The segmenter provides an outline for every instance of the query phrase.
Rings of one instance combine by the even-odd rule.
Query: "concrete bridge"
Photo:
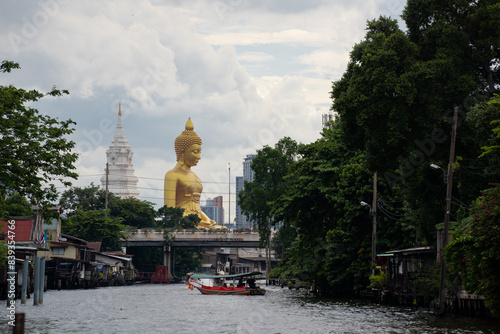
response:
[[[173,247],[220,247],[255,248],[259,248],[259,236],[258,232],[237,232],[225,231],[221,232],[197,231],[185,231],[177,231],[169,232],[168,235],[170,240],[169,245]],[[158,232],[150,229],[142,229],[130,234],[128,240],[122,243],[123,248],[129,246],[155,247],[160,247],[166,245],[163,231]]]
[[[259,232],[253,232],[209,231],[186,231],[188,230],[168,232],[168,244],[162,231],[157,232],[152,229],[142,229],[130,234],[127,241],[122,241],[122,247],[163,247],[164,255],[164,266],[166,266],[168,281],[172,277],[175,252],[175,248],[180,247],[221,247],[228,248],[232,247],[241,248],[259,248]]]

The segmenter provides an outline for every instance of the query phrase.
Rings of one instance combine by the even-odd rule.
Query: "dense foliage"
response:
[[[58,194],[53,181],[59,181],[65,185],[71,185],[66,178],[77,178],[74,165],[78,154],[71,152],[76,143],[65,138],[75,130],[71,127],[75,124],[72,120],[61,121],[41,113],[30,105],[46,96],[60,96],[64,94],[70,94],[65,90],[58,90],[54,87],[46,94],[33,90],[27,90],[10,86],[0,86],[0,149],[2,153],[0,157],[0,218],[5,216],[5,198],[12,192],[28,197],[31,203],[38,205],[42,208],[47,208],[56,200]],[[20,69],[19,64],[8,61],[3,61],[0,66],[0,73],[9,73],[13,69]]]
[[[238,194],[238,203],[241,207],[242,213],[248,216],[250,220],[256,223],[261,238],[261,242],[265,245],[269,244],[271,227],[280,221],[280,217],[274,217],[271,212],[274,202],[285,192],[288,185],[283,178],[289,171],[290,167],[294,164],[298,157],[297,153],[300,145],[290,138],[286,137],[278,141],[274,147],[265,146],[261,149],[257,151],[257,156],[252,161],[251,167],[254,172],[254,180],[251,182],[245,181],[244,188]]]
[[[120,198],[112,193],[108,193],[108,205],[110,217],[123,219],[123,224],[132,227],[137,228],[156,227],[155,218],[157,217],[157,213],[152,202],[137,199],[132,197],[126,198]],[[106,193],[99,186],[91,185],[83,188],[79,187],[72,187],[62,193],[60,200],[60,204],[65,210],[67,215],[70,219],[75,213],[98,210],[105,210],[105,205]]]
[[[104,190],[101,189],[92,183],[86,187],[72,187],[63,192],[60,198],[59,203],[63,208],[66,214],[70,216],[79,210],[84,211],[99,210],[103,210],[105,207],[106,194]],[[108,193],[109,198],[113,198],[116,196],[112,193]]]
[[[184,247],[176,249],[174,259],[174,275],[177,277],[182,277],[191,272],[201,272],[202,269],[203,251],[201,248]]]
[[[155,219],[157,213],[154,207],[154,203],[132,197],[124,198],[119,198],[115,196],[110,201],[109,205],[110,211],[110,217],[119,217],[123,219],[125,225],[137,228],[145,228],[149,227],[152,228],[156,226]]]
[[[157,222],[157,226],[162,228],[173,229],[192,229],[196,227],[201,220],[199,216],[195,214],[191,214],[183,217],[184,209],[179,207],[174,207],[162,206],[158,211],[158,216],[162,219]]]
[[[383,17],[368,22],[365,38],[353,47],[347,69],[340,80],[333,82],[331,94],[335,120],[316,142],[301,147],[287,174],[276,173],[282,194],[273,192],[275,183],[263,186],[262,180],[246,184],[241,200],[247,213],[264,222],[279,221],[284,224],[273,240],[283,261],[272,273],[284,277],[293,277],[313,283],[324,293],[338,295],[352,294],[369,286],[371,234],[370,220],[360,201],[371,203],[373,172],[378,174],[377,252],[419,246],[436,247],[436,226],[443,222],[448,171],[430,169],[429,164],[445,167],[449,161],[453,109],[458,106],[458,130],[453,163],[452,205],[450,215],[463,225],[467,220],[468,206],[488,182],[500,183],[500,149],[499,71],[500,67],[500,3],[491,0],[472,2],[467,1],[409,0],[402,15],[407,27],[406,32],[399,28],[397,21]],[[497,274],[499,250],[478,243],[485,234],[472,237],[468,229],[453,245],[453,254],[473,252],[475,274],[467,279],[476,281],[468,284],[484,294],[493,306],[500,294]],[[419,290],[436,293],[436,271],[434,267],[418,272]],[[264,158],[271,155],[266,146],[258,155],[254,173],[266,176],[266,171],[273,171],[276,161]],[[479,220],[495,212],[498,203],[488,202],[489,212],[479,213]],[[488,225],[492,232],[497,228],[493,218]],[[478,277],[476,270],[481,270],[485,276]],[[455,260],[452,265],[463,264]]]
[[[455,239],[448,245],[446,252],[446,258],[450,265],[452,279],[459,279],[462,287],[470,293],[476,293],[484,296],[494,315],[500,316],[500,189],[496,184],[484,191],[472,208],[472,215],[455,235]]]
[[[18,193],[10,193],[4,200],[4,212],[7,214],[5,215],[10,217],[17,216],[30,216],[34,214],[34,212],[31,205],[26,198],[27,197],[22,196]]]
[[[274,205],[273,212],[290,224],[286,228],[288,241],[294,237],[285,252],[281,267],[274,273],[289,277],[296,277],[314,284],[323,295],[349,295],[366,287],[370,270],[372,224],[368,212],[362,209],[359,202],[371,200],[372,175],[367,169],[362,151],[349,151],[340,139],[341,131],[338,127],[338,122],[334,122],[331,130],[325,130],[321,138],[314,143],[302,146],[298,152],[301,157],[290,169],[290,173],[285,178],[288,184],[287,190],[281,195]],[[387,217],[379,216],[379,228],[383,237],[378,242],[384,249],[400,247],[406,240],[400,233],[402,228],[398,222],[389,221]],[[381,193],[386,195],[388,202],[393,199],[387,192],[387,187],[381,182],[380,189]]]
[[[109,218],[109,211],[92,210],[90,211],[78,211],[69,219],[62,220],[62,231],[63,233],[89,241],[96,242],[102,242],[101,249],[104,251],[117,250],[121,249],[121,241],[126,239],[125,231],[127,226],[123,225],[123,218]]]

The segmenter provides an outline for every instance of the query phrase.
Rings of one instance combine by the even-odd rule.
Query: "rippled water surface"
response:
[[[26,333],[45,333],[49,334],[66,333],[264,333],[423,333],[500,333],[500,326],[484,321],[459,318],[444,318],[436,317],[427,312],[346,301],[330,300],[321,300],[303,297],[303,291],[299,291],[270,287],[266,296],[227,296],[201,295],[197,290],[190,291],[185,284],[174,285],[140,285],[124,287],[114,287],[86,290],[47,291],[44,295],[44,303],[35,307],[30,299],[25,306],[16,301],[17,311],[26,313]],[[9,329],[6,320],[7,311],[4,305],[1,309],[0,333],[6,333]]]

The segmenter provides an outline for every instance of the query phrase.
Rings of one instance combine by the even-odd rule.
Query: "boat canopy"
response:
[[[262,272],[261,272],[253,271],[255,272],[242,273],[238,274],[224,275],[217,275],[197,274],[193,274],[190,276],[191,278],[208,279],[234,278],[244,277],[251,276],[262,275]]]

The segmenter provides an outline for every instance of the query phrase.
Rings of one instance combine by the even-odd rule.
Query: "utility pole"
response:
[[[372,258],[371,258],[373,266],[373,271],[375,270],[376,260],[376,252],[377,230],[377,217],[376,219],[377,211],[377,172],[374,172],[373,181],[373,198],[371,210],[372,210],[371,215],[372,213]]]
[[[106,166],[106,180],[105,197],[105,210],[109,209],[108,208],[108,193],[109,175],[109,164],[107,161]]]
[[[230,169],[231,171],[230,164],[231,163],[228,163],[229,179],[229,184],[228,188],[229,192],[228,199],[229,203],[228,208],[228,227],[230,227],[229,225],[231,222],[231,213],[230,215],[231,209],[230,211],[231,205],[231,176]]]
[[[450,147],[450,151],[448,169],[446,179],[447,184],[446,197],[446,206],[443,229],[441,245],[439,252],[441,269],[440,276],[440,291],[439,300],[440,312],[444,312],[445,307],[446,287],[445,289],[446,269],[446,264],[443,255],[443,251],[448,242],[449,224],[450,219],[451,201],[453,181],[453,168],[455,157],[455,147],[458,116],[458,107],[455,107],[453,116],[452,133]]]

